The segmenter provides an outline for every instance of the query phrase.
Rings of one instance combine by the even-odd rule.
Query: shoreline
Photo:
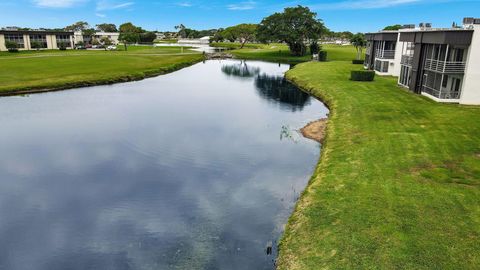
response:
[[[192,66],[205,60],[203,56],[199,54],[200,58],[190,61],[180,62],[169,66],[152,70],[140,72],[132,72],[132,74],[105,79],[80,81],[79,82],[65,83],[50,87],[33,87],[25,89],[13,90],[0,90],[0,97],[18,96],[22,95],[35,94],[60,91],[71,90],[79,88],[88,87],[108,85],[112,85],[120,83],[139,81],[175,72],[188,67]]]

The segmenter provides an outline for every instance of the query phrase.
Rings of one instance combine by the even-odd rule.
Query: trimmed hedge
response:
[[[319,61],[324,62],[328,61],[327,60],[327,51],[322,51],[324,50],[320,51],[319,52]]]
[[[367,70],[354,70],[356,71],[351,71],[351,78],[349,78],[353,81],[373,81],[375,76],[375,71]]]
[[[352,64],[364,64],[364,60],[352,60]]]

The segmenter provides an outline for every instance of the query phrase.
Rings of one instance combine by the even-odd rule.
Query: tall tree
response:
[[[395,25],[386,26],[383,30],[398,30],[402,29],[402,25],[397,24]]]
[[[125,47],[125,50],[127,50],[127,45],[132,43],[136,43],[140,42],[140,34],[146,31],[141,28],[134,25],[130,22],[128,22],[119,26],[120,33],[119,38],[119,40],[123,42]]]
[[[98,31],[105,32],[118,32],[117,28],[115,24],[103,23],[101,24],[97,24],[96,27]]]
[[[365,34],[357,33],[350,39],[350,41],[357,51],[357,60],[360,60],[363,50],[364,47],[366,47],[367,42],[364,35]]]
[[[222,36],[226,37],[232,42],[237,40],[238,38],[241,43],[241,50],[245,45],[246,43],[255,40],[258,26],[257,24],[240,24],[235,26],[229,27],[223,31]]]
[[[326,29],[322,21],[317,19],[317,15],[314,11],[313,13],[308,7],[299,6],[291,8],[285,8],[284,13],[276,13],[262,20],[262,21],[258,28],[258,36],[259,40],[266,43],[274,41],[286,42],[292,54],[294,55],[301,56],[306,54],[306,44],[318,39],[325,30]]]
[[[89,25],[87,22],[84,21],[80,21],[65,27],[64,29],[67,31],[82,31],[91,27]]]

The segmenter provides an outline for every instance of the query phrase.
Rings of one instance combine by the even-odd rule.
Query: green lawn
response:
[[[241,59],[251,60],[260,59],[264,61],[296,64],[312,60],[309,54],[301,57],[291,55],[287,45],[283,44],[246,44],[244,48],[239,50],[241,44],[235,43],[215,43],[211,46],[222,47],[231,49],[230,53]],[[328,51],[328,60],[351,60],[355,58],[356,54],[352,46],[343,46],[326,44],[328,45],[322,45],[323,49]]]
[[[280,246],[279,269],[480,269],[480,107],[440,104],[411,93],[396,85],[396,77],[377,77],[375,82],[354,82],[349,80],[349,70],[363,68],[344,61],[333,61],[324,63],[312,62],[298,65],[287,74],[288,79],[325,101],[331,110],[326,139],[319,164],[290,219]],[[350,60],[352,56],[342,55],[340,50],[332,54],[338,59]]]
[[[38,89],[59,89],[140,79],[150,76],[167,73],[192,64],[201,60],[203,56],[199,53],[190,51],[176,47],[139,47],[130,46],[128,51],[87,51],[83,50],[53,51],[34,51],[14,53],[5,52],[0,54],[0,94]]]

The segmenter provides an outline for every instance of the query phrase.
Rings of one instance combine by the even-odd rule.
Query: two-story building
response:
[[[384,31],[366,34],[367,44],[366,56],[364,65],[366,69],[375,70],[377,74],[398,76],[398,84],[409,89],[415,93],[421,94],[439,102],[445,102],[465,104],[480,104],[480,19],[466,18],[462,27],[444,28],[432,28],[430,23],[421,23],[417,29],[409,25],[398,31]]]
[[[378,75],[389,75],[398,76],[400,68],[399,58],[400,54],[398,43],[399,43],[399,31],[382,31],[375,33],[368,33],[365,35],[367,42],[366,55],[364,65],[366,69],[375,70]]]
[[[434,28],[418,29],[406,31],[400,31],[399,39],[402,43],[400,62],[401,66],[398,83],[416,93],[421,94],[437,101],[465,104],[480,104],[480,19],[466,18],[462,28],[438,29]]]
[[[67,48],[73,48],[74,40],[73,32],[57,31],[33,30],[23,30],[9,29],[0,30],[0,51],[7,51],[6,41],[15,42],[19,50],[46,49],[57,49],[63,46]],[[33,44],[39,44],[41,48],[34,48]]]

